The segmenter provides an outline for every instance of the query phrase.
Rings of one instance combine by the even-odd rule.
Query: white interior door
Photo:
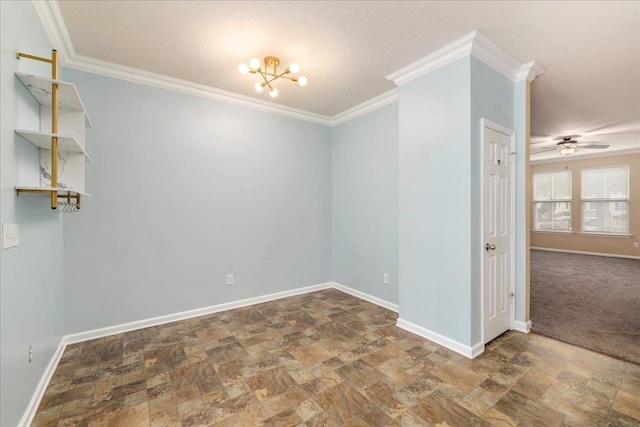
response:
[[[483,121],[483,228],[484,239],[483,254],[483,302],[484,342],[487,343],[511,328],[513,302],[512,283],[512,250],[511,243],[512,231],[512,160],[511,156],[513,132],[500,126]]]

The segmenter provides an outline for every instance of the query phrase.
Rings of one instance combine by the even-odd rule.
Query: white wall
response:
[[[87,166],[87,191],[96,197],[84,201],[81,212],[65,217],[64,232],[65,331],[73,333],[331,281],[331,131],[329,127],[66,68],[64,78],[76,84],[94,125],[87,132],[87,150],[95,161]],[[226,286],[226,274],[234,273],[235,285]]]
[[[62,216],[51,211],[49,197],[41,195],[22,195],[16,198],[15,185],[38,184],[39,150],[14,133],[15,128],[39,130],[39,105],[14,75],[15,71],[50,76],[52,66],[29,60],[17,60],[15,53],[19,51],[47,57],[51,57],[51,45],[31,2],[1,1],[0,6],[1,55],[0,64],[1,122],[0,145],[0,220],[2,224],[18,223],[20,228],[20,246],[0,251],[0,304],[1,322],[0,341],[1,355],[0,426],[17,426],[33,393],[63,334],[62,235]],[[33,362],[28,363],[28,349],[33,345]]]

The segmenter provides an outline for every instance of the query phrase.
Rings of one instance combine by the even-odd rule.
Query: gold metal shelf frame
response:
[[[51,187],[54,190],[40,189],[16,189],[18,195],[21,193],[27,193],[50,194],[51,209],[58,210],[58,199],[65,199],[67,204],[71,204],[71,199],[75,199],[77,207],[79,210],[81,197],[80,193],[72,194],[68,191],[67,194],[58,194],[58,136],[52,136],[51,141]],[[51,64],[52,76],[52,80],[58,80],[58,55],[57,50],[53,49],[51,59],[19,52],[17,54],[18,59],[24,58],[43,62]],[[58,85],[55,81],[52,85],[52,95],[51,134],[58,134],[58,115],[59,111],[58,94]]]

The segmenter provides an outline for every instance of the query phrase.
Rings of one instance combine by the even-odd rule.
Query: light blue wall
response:
[[[1,357],[0,426],[14,426],[19,422],[63,334],[62,241],[62,217],[50,210],[49,197],[40,195],[23,195],[17,198],[14,187],[18,185],[38,185],[39,150],[13,132],[17,128],[39,130],[39,105],[14,75],[15,71],[50,76],[51,66],[28,60],[15,60],[17,51],[50,57],[52,47],[31,2],[15,2],[1,1],[0,5],[1,33],[0,85],[1,101],[0,165],[0,221],[4,224],[18,223],[20,228],[20,246],[0,251],[0,300],[1,324],[0,339]],[[33,345],[33,362],[28,364],[28,348]]]
[[[481,169],[481,119],[485,118],[509,128],[514,129],[514,83],[477,58],[468,56],[408,83],[400,87],[400,240],[400,317],[470,347],[482,341],[482,225],[480,216],[482,204]]]
[[[529,321],[528,307],[529,303],[529,267],[527,263],[529,252],[529,245],[527,241],[529,234],[529,228],[526,223],[527,215],[528,180],[527,164],[529,160],[527,154],[527,136],[529,130],[527,126],[529,110],[529,101],[527,93],[528,80],[522,80],[514,84],[514,129],[516,133],[516,181],[516,197],[515,252],[516,261],[515,276],[515,321],[524,322]]]
[[[332,237],[333,281],[393,303],[398,304],[398,103],[393,103],[339,125],[333,128],[332,173]],[[389,274],[390,285],[383,284],[384,273]]]
[[[483,261],[483,232],[480,214],[482,207],[481,167],[481,150],[482,136],[481,119],[487,119],[510,129],[514,129],[514,83],[509,79],[475,57],[471,57],[471,165],[471,202],[472,206],[471,225],[472,258],[471,263],[471,346],[482,341],[482,280],[481,265]]]
[[[400,87],[399,116],[399,297],[401,318],[467,345],[471,344],[470,328],[471,314],[471,253],[472,249],[471,228],[471,193],[470,98],[471,94],[470,75],[470,58],[467,56],[418,78]]]
[[[65,79],[76,84],[94,125],[87,132],[87,149],[94,161],[87,166],[87,191],[96,197],[84,201],[82,211],[65,219],[64,230],[65,331],[69,334],[331,281],[331,131],[329,127],[66,68]],[[234,273],[235,285],[226,286],[226,274]]]

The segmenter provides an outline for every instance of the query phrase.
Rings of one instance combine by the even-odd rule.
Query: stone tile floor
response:
[[[471,360],[395,327],[397,314],[336,290],[326,290],[117,335],[68,346],[40,404],[33,426],[454,426],[560,426],[638,426],[640,422],[640,367],[535,334],[507,333],[490,343],[481,357]]]

